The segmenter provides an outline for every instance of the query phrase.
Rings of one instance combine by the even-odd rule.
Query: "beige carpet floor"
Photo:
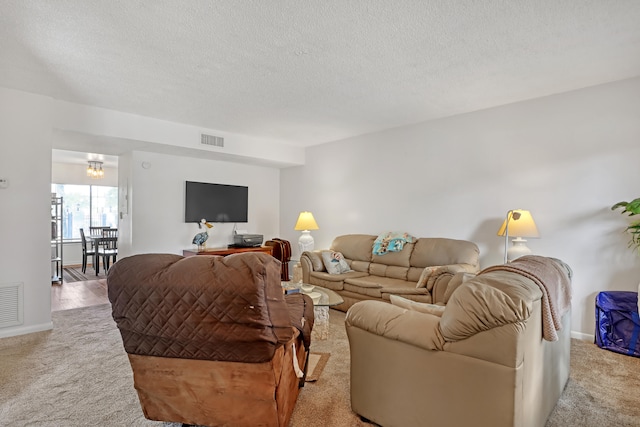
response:
[[[162,427],[163,423],[144,420],[133,385],[131,372],[118,332],[110,315],[110,305],[95,306],[52,313],[55,330],[16,337],[0,339],[0,425],[19,427],[58,426],[151,426]],[[557,407],[547,423],[547,427],[586,426],[640,426],[640,400],[637,392],[640,388],[640,360],[600,349],[591,343],[573,340],[572,345],[572,371],[569,383]],[[370,426],[351,412],[349,401],[349,351],[344,325],[344,313],[331,310],[329,340],[312,342],[312,352],[330,353],[320,377],[314,382],[307,382],[301,391],[290,425],[294,427],[341,427]]]

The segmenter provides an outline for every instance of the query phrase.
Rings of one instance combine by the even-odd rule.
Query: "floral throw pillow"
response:
[[[349,266],[340,252],[328,251],[322,251],[322,257],[323,263],[326,269],[329,274],[340,274],[345,273],[351,271]]]

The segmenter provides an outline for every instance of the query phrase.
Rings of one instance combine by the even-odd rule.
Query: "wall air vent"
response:
[[[0,284],[0,328],[21,325],[23,322],[23,283],[6,283],[4,284]]]
[[[224,147],[224,139],[223,137],[213,136],[214,135],[201,134],[201,144],[209,145],[219,147]]]

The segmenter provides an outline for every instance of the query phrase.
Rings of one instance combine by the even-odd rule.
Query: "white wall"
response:
[[[119,223],[121,240],[119,251],[121,256],[149,252],[161,252],[182,254],[182,250],[196,248],[191,243],[193,236],[200,231],[194,223],[184,224],[184,200],[185,180],[249,186],[249,222],[237,224],[238,229],[247,229],[250,233],[263,234],[266,240],[279,235],[279,169],[275,168],[234,163],[134,151],[119,157],[119,170],[109,169],[105,171],[106,178],[100,184],[119,187],[121,219]],[[84,166],[53,163],[53,182],[69,184],[96,184],[95,180],[87,179]],[[209,230],[210,238],[206,244],[210,247],[223,247],[232,242],[233,224],[214,223],[214,228]],[[82,256],[80,243],[64,244],[64,265],[76,265],[81,263]],[[141,167],[144,161],[149,169]]]
[[[238,229],[246,229],[250,233],[263,234],[266,240],[279,235],[279,224],[280,172],[278,168],[247,165],[236,163],[170,156],[161,154],[134,151],[129,158],[118,160],[122,167],[121,178],[129,183],[129,200],[128,213],[123,215],[122,225],[120,233],[123,242],[119,249],[120,255],[124,256],[141,253],[173,253],[182,255],[182,249],[194,249],[195,245],[191,243],[194,235],[200,231],[195,223],[184,223],[184,208],[185,180],[194,181],[249,186],[249,202],[248,223],[237,223]],[[233,223],[214,223],[214,228],[209,230],[208,247],[223,247],[232,242]],[[144,161],[146,168],[142,167]]]
[[[0,190],[0,284],[23,283],[23,325],[0,328],[0,337],[44,330],[52,328],[50,309],[51,305],[50,292],[51,283],[50,268],[50,232],[51,210],[50,201],[52,100],[46,97],[0,88],[0,178],[9,179],[9,188]]]
[[[389,230],[406,230],[417,236],[441,236],[473,240],[481,247],[483,267],[501,262],[502,241],[495,234],[508,208],[531,209],[543,237],[528,244],[535,253],[563,258],[575,269],[572,330],[585,334],[593,334],[593,300],[597,292],[610,289],[635,290],[640,276],[640,260],[627,249],[627,236],[622,232],[628,219],[608,209],[615,202],[639,197],[637,185],[640,175],[637,163],[640,153],[640,79],[635,79],[373,134],[309,148],[303,157],[298,151],[273,145],[278,153],[291,155],[286,161],[295,163],[306,157],[307,165],[279,171],[274,168],[134,152],[119,157],[119,188],[128,190],[128,209],[118,227],[130,237],[121,244],[122,255],[145,252],[178,252],[189,247],[197,226],[182,223],[183,198],[181,189],[186,179],[250,186],[249,231],[289,239],[295,244],[299,234],[292,229],[299,211],[312,210],[321,229],[313,232],[317,248],[328,247],[335,235],[358,232],[375,234]],[[107,137],[128,138],[134,126],[136,135],[157,135],[156,127],[166,123],[126,115],[118,127],[119,113],[89,107],[61,109],[61,103],[46,97],[0,88],[0,178],[10,179],[10,188],[0,190],[0,269],[3,283],[24,282],[24,325],[0,329],[0,337],[51,328],[49,238],[52,128],[99,135],[105,119]],[[230,241],[232,224],[217,225],[212,231],[211,246]],[[198,135],[189,127],[182,132],[176,124],[165,124],[177,135]],[[141,161],[150,161],[151,169],[141,170]],[[237,150],[237,154],[251,157],[250,149]],[[95,127],[85,125],[98,117]]]
[[[24,291],[23,325],[0,328],[0,337],[12,336],[51,328],[50,224],[50,190],[52,178],[71,182],[72,169],[52,175],[52,146],[53,132],[62,129],[73,135],[80,133],[126,139],[134,135],[146,136],[145,143],[159,144],[162,128],[183,144],[197,147],[200,130],[194,127],[86,106],[72,105],[41,96],[0,87],[0,178],[10,180],[9,189],[0,189],[0,285],[22,283]],[[183,223],[184,195],[184,181],[188,179],[249,186],[249,223],[242,226],[252,232],[263,234],[268,238],[279,236],[279,169],[269,166],[251,166],[238,163],[143,153],[132,151],[119,156],[118,179],[119,195],[130,197],[127,202],[120,201],[123,214],[119,226],[124,239],[120,249],[122,255],[146,252],[182,253],[182,249],[192,248],[191,241],[197,230],[197,225]],[[232,154],[226,157],[256,162],[256,152],[269,151],[268,163],[300,164],[304,157],[304,150],[266,141],[260,150],[251,150],[260,140],[225,134],[229,139]],[[223,245],[230,241],[233,224],[217,225],[211,234],[210,245]],[[80,258],[73,248],[65,253],[65,264]],[[142,159],[151,162],[151,168],[145,171],[141,168]]]
[[[52,171],[51,182],[58,184],[89,185],[94,185],[116,187],[118,186],[118,169],[104,167],[105,177],[98,180],[88,177],[86,173],[87,164],[83,165],[62,163],[52,163]]]
[[[624,81],[367,135],[307,149],[305,165],[281,170],[281,228],[283,237],[295,242],[299,234],[292,229],[300,210],[312,210],[320,229],[312,232],[318,249],[328,247],[335,236],[350,233],[376,234],[390,230],[407,231],[418,237],[447,237],[471,240],[480,246],[482,267],[502,263],[503,240],[495,235],[509,208],[531,210],[542,238],[529,241],[529,247],[537,254],[561,258],[574,268],[572,329],[576,336],[587,338],[594,333],[594,297],[601,290],[636,290],[640,277],[640,259],[627,249],[626,218],[608,208],[616,202],[640,197],[638,160],[640,156],[640,78]],[[293,257],[299,256],[295,247]]]
[[[304,163],[304,149],[276,141],[225,132],[213,129],[209,129],[96,107],[60,101],[55,101],[54,124],[57,129],[89,135],[120,138],[125,140],[150,142],[168,147],[203,150],[242,160],[294,165]],[[224,137],[224,148],[201,144],[201,133]]]

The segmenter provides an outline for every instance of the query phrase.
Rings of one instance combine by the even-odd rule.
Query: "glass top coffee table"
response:
[[[312,299],[314,304],[314,326],[312,330],[312,339],[325,340],[329,338],[329,307],[336,306],[344,302],[343,298],[333,290],[316,286],[309,292],[303,292],[300,288],[301,283],[283,282],[283,287],[292,288],[292,287],[299,288],[302,293],[309,295]],[[319,294],[319,299],[316,295]]]
[[[338,305],[344,302],[343,298],[338,294],[332,290],[315,286],[313,290],[306,294],[310,296],[315,292],[320,294],[320,298],[318,302],[314,301],[314,307],[330,307]],[[301,293],[306,293],[305,291]]]

